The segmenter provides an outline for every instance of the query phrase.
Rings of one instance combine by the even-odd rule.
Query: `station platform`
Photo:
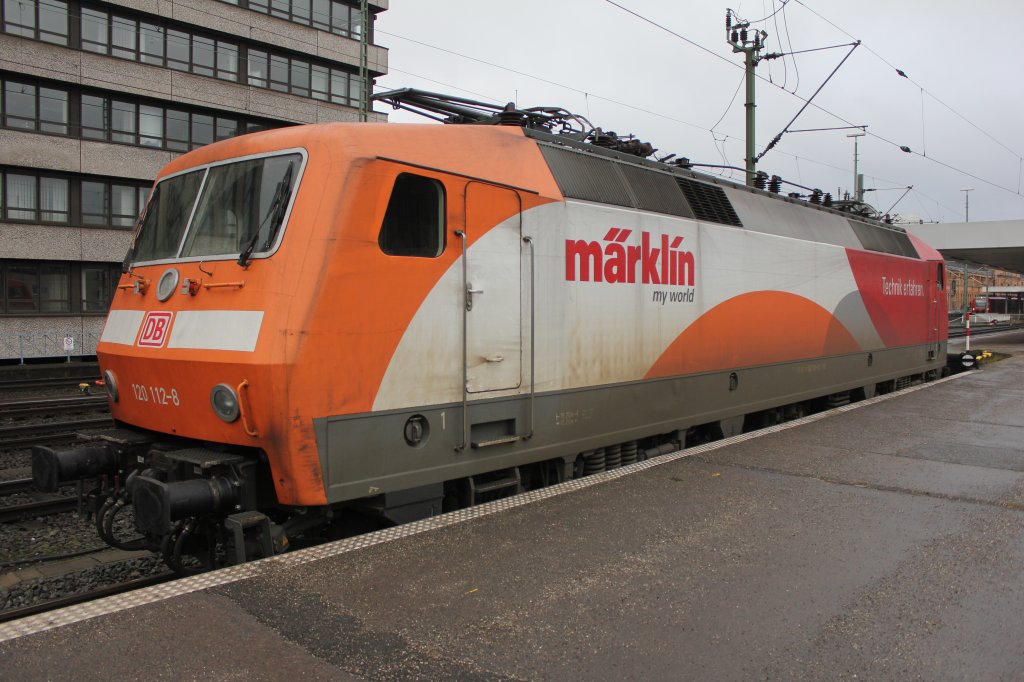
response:
[[[1024,660],[1024,362],[1024,353],[969,373],[517,497],[0,626],[0,678],[24,680],[69,679],[339,680],[418,679],[497,680],[746,679],[1021,679]],[[998,341],[1004,352],[1021,351],[1024,333]]]

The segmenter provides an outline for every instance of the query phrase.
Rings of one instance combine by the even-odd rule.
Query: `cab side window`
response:
[[[378,239],[379,246],[384,253],[389,255],[433,258],[441,255],[445,246],[445,194],[443,184],[434,179],[407,173],[397,175]]]

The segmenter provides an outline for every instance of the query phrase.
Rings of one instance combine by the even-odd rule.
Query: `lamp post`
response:
[[[866,135],[867,134],[863,131],[846,135],[849,138],[854,138],[854,195],[855,200],[859,202],[863,202],[863,192],[859,178],[858,169],[858,138]]]
[[[965,222],[969,222],[969,192],[974,190],[974,188],[963,188],[959,191],[965,192]]]

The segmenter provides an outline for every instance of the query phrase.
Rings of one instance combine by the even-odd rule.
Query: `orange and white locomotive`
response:
[[[108,543],[160,547],[171,565],[186,571],[191,556],[206,566],[270,555],[301,535],[329,537],[352,519],[405,520],[626,464],[704,438],[719,437],[800,413],[829,396],[835,402],[894,388],[898,380],[933,378],[945,369],[946,319],[942,256],[899,228],[519,125],[324,124],[281,129],[218,142],[175,159],[160,175],[140,224],[97,351],[117,428],[87,435],[85,445],[68,450],[36,449],[33,465],[36,482],[49,490],[68,480],[98,476],[97,524]],[[115,531],[115,517],[130,507],[143,539],[126,541]]]

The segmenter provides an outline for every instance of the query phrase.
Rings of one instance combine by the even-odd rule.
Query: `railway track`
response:
[[[998,324],[994,325],[972,326],[971,331],[971,337],[1000,332],[1011,331],[1024,328],[1018,324]],[[966,336],[966,329],[962,328],[950,328],[948,334],[949,338],[962,338]]]
[[[173,572],[169,571],[111,585],[64,597],[10,610],[0,611],[0,623],[12,621],[95,600],[170,581],[177,577]]]
[[[0,481],[0,497],[22,492],[31,492],[34,488],[33,480],[30,478],[20,478]]]
[[[41,516],[74,511],[78,509],[79,502],[77,497],[59,496],[47,496],[42,499],[37,499],[10,505],[0,505],[0,524],[10,523]],[[0,482],[0,497],[22,493],[32,493],[35,489],[32,478],[22,478],[9,480]]]
[[[61,398],[55,398],[9,401],[0,401],[0,418],[19,418],[36,415],[51,415],[105,409],[107,404],[107,397],[100,395],[84,395]]]
[[[7,390],[19,390],[49,388],[76,387],[83,383],[87,383],[91,385],[100,378],[97,376],[89,376],[85,377],[45,377],[30,379],[26,379],[4,380],[0,381],[0,394]]]
[[[40,500],[9,506],[0,506],[0,524],[11,523],[42,516],[74,511],[78,509],[78,497],[55,497],[48,499]]]
[[[87,429],[107,427],[112,425],[112,418],[108,415],[101,417],[95,417],[76,420],[0,426],[0,449],[25,446],[62,440],[74,439],[79,431]]]

